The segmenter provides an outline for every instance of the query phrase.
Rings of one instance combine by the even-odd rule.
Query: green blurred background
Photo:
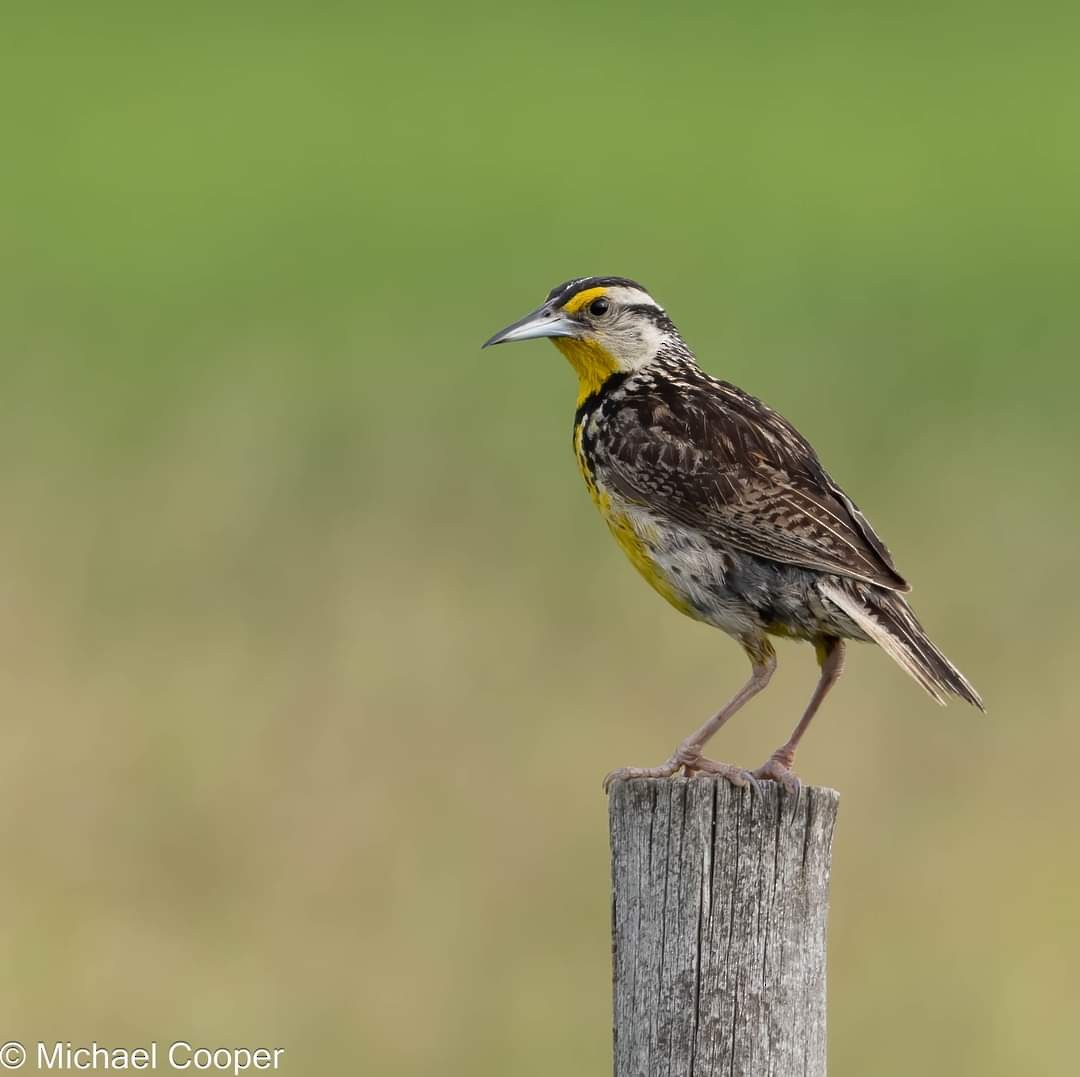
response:
[[[591,509],[570,456],[573,374],[546,342],[480,353],[479,343],[573,274],[614,273],[640,278],[667,306],[708,369],[760,395],[795,421],[888,539],[930,631],[984,694],[991,714],[937,709],[883,654],[861,647],[799,756],[803,779],[841,789],[830,938],[830,1069],[834,1075],[1074,1073],[1080,976],[1076,685],[1080,228],[1080,17],[1075,6],[945,5],[584,5],[555,2],[517,12],[502,4],[434,5],[4,5],[0,72],[5,155],[0,175],[0,675],[1,1035],[136,1045],[151,1039],[287,1047],[285,1073],[598,1075],[610,1069],[607,824],[600,777],[616,764],[656,762],[745,678],[745,658],[725,637],[677,616],[634,576]],[[774,687],[724,733],[717,755],[755,765],[784,738],[814,682],[812,651],[784,644]]]

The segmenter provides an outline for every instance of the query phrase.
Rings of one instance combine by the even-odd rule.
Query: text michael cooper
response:
[[[72,1072],[120,1070],[151,1071],[161,1069],[192,1072],[228,1073],[238,1077],[244,1073],[280,1070],[285,1048],[243,1047],[204,1047],[181,1039],[165,1045],[155,1041],[140,1047],[108,1047],[95,1042],[85,1045],[74,1044],[70,1041],[38,1042],[26,1045],[17,1041],[9,1041],[0,1048],[0,1067],[7,1070],[21,1069],[27,1066],[41,1071]]]

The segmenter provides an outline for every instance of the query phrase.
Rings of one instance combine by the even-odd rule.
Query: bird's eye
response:
[[[604,298],[596,298],[589,306],[589,312],[593,315],[599,317],[607,313],[610,307],[609,301]]]

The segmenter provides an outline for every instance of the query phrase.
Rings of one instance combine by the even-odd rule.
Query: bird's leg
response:
[[[767,639],[744,644],[752,665],[751,677],[730,702],[693,733],[682,741],[668,760],[659,766],[648,768],[626,767],[610,772],[604,780],[605,792],[616,781],[632,778],[667,778],[683,768],[689,776],[696,772],[702,772],[719,775],[740,786],[757,785],[756,778],[743,768],[706,759],[701,755],[704,745],[745,703],[767,686],[776,668],[775,652]]]
[[[778,781],[795,794],[800,791],[800,783],[792,770],[796,749],[825,697],[841,674],[844,666],[845,650],[844,640],[834,637],[825,637],[818,641],[816,647],[821,673],[813,694],[802,716],[787,742],[775,751],[767,762],[753,772],[756,778]]]

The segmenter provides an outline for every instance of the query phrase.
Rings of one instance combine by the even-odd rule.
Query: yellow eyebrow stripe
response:
[[[580,310],[590,302],[595,299],[603,295],[607,292],[607,288],[603,287],[596,287],[580,292],[567,301],[562,308],[566,313],[573,314]]]

